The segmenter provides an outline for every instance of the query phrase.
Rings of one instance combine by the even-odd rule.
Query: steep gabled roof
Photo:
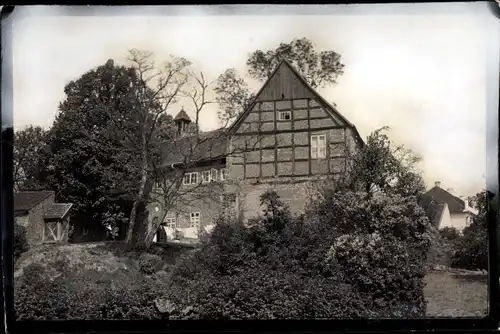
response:
[[[50,196],[55,194],[53,191],[25,191],[14,194],[14,211],[19,213],[23,212],[27,212],[43,201]]]
[[[349,127],[354,133],[359,145],[364,145],[364,142],[358,132],[355,126],[349,121],[333,106],[320,95],[307,81],[285,58],[280,63],[274,70],[266,81],[257,93],[255,97],[254,102],[250,104],[244,112],[240,114],[233,124],[230,126],[229,131],[232,132],[236,130],[239,125],[253,108],[257,102],[258,98],[273,78],[278,72],[281,68],[286,67],[291,71],[294,75],[310,92],[325,108],[325,109],[330,115],[333,118],[337,117]]]
[[[423,195],[419,201],[419,205],[424,209],[426,214],[429,219],[434,225],[434,226],[439,227],[442,217],[446,210],[448,210],[446,203],[438,204],[431,196]]]
[[[464,212],[465,204],[463,200],[453,195],[447,191],[441,188],[442,187],[435,186],[423,195],[431,199],[438,204],[442,204],[446,203],[451,214],[456,213],[460,213]]]

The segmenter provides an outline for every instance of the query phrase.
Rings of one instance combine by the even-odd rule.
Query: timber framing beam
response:
[[[235,133],[234,136],[249,136],[268,135],[272,135],[284,133],[294,133],[307,132],[310,136],[310,132],[325,131],[329,130],[342,129],[346,129],[346,127],[344,126],[332,126],[324,127],[310,128],[310,123],[308,118],[308,122],[309,128],[299,129],[276,130],[272,131],[261,131],[247,132]]]

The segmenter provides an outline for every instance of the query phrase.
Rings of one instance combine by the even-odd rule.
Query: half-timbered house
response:
[[[183,110],[176,118],[180,138],[173,144],[166,145],[162,168],[172,169],[181,168],[184,174],[181,190],[201,185],[202,193],[194,191],[195,196],[169,209],[162,226],[168,237],[175,237],[176,230],[186,237],[196,238],[211,226],[216,218],[225,211],[246,219],[260,214],[260,195],[269,188],[274,189],[294,213],[300,213],[306,205],[312,184],[331,176],[343,174],[348,168],[348,155],[363,143],[356,128],[329,103],[315,91],[288,61],[282,61],[261,88],[252,103],[235,121],[228,129],[217,130],[198,136],[182,132],[191,121]],[[160,205],[153,203],[149,207],[150,219],[157,219],[164,216]],[[187,151],[194,147],[190,157],[196,164],[185,164]]]

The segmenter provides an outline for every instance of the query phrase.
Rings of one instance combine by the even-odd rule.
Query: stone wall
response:
[[[315,185],[318,182],[309,178],[298,179],[287,178],[289,179],[276,179],[275,181],[259,182],[241,182],[227,185],[225,191],[229,193],[233,193],[237,194],[238,215],[245,220],[253,218],[262,213],[263,208],[260,204],[260,196],[268,190],[274,190],[279,195],[281,199],[290,209],[292,215],[299,215],[303,213],[311,197],[316,192]]]

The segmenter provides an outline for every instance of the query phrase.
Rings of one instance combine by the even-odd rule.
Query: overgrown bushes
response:
[[[488,270],[488,234],[486,226],[472,222],[472,224],[464,229],[463,234],[456,242],[451,265],[453,267],[471,270]]]
[[[140,255],[139,260],[139,265],[140,271],[144,274],[149,275],[153,274],[158,270],[161,268],[162,263],[161,258],[159,255],[147,253],[144,253]]]
[[[157,291],[155,281],[132,271],[122,274],[93,271],[87,271],[83,274],[68,268],[63,262],[54,266],[58,270],[48,270],[37,264],[33,264],[26,267],[22,278],[15,283],[15,302],[16,318],[24,320],[55,320],[82,319],[86,320],[109,319],[155,319],[159,317],[154,305]]]
[[[444,239],[448,241],[455,242],[460,238],[460,233],[456,228],[452,227],[445,227],[439,230],[439,232],[440,236]]]
[[[27,233],[26,229],[22,226],[16,223],[14,225],[14,240],[13,244],[14,250],[14,260],[17,260],[20,256],[21,254],[25,252],[29,249],[27,237]]]
[[[486,214],[487,214],[487,199],[486,192],[480,192],[473,197],[472,201],[473,207],[477,210],[477,214],[472,215],[469,225],[464,228],[462,235],[456,240],[454,253],[452,257],[452,267],[474,270],[479,269],[484,270],[488,270],[488,234]]]
[[[323,199],[319,201],[302,218],[293,218],[274,192],[267,192],[261,199],[266,208],[264,216],[244,226],[241,222],[218,222],[210,238],[194,258],[180,264],[173,273],[171,288],[164,297],[175,306],[171,316],[182,315],[181,310],[191,306],[195,317],[204,318],[239,319],[252,318],[266,319],[283,318],[341,318],[389,316],[416,317],[425,315],[425,303],[423,294],[425,262],[430,242],[431,227],[429,221],[415,199],[384,195],[369,198],[365,193],[332,190],[323,194]]]

